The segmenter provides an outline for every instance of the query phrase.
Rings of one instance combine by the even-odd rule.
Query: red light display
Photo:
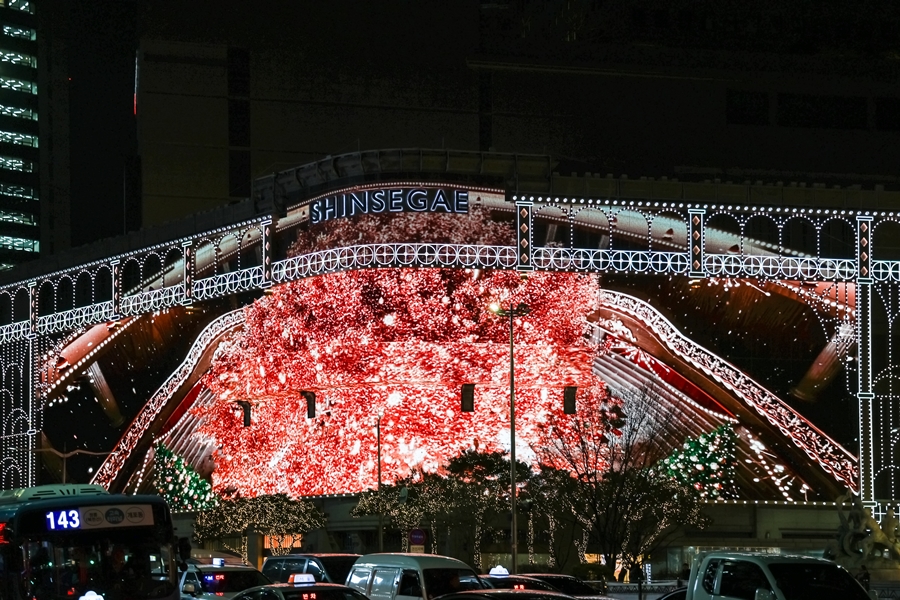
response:
[[[591,419],[604,428],[608,409],[619,401],[608,397],[604,382],[591,372],[595,348],[583,337],[586,317],[597,307],[599,287],[594,276],[568,273],[536,273],[525,279],[513,271],[477,272],[448,269],[380,269],[331,274],[285,284],[247,308],[244,331],[221,345],[203,382],[217,398],[198,433],[213,440],[218,447],[212,481],[216,490],[234,489],[246,496],[284,492],[294,497],[359,491],[377,486],[376,417],[380,415],[382,480],[389,483],[418,469],[433,471],[464,450],[508,451],[510,442],[509,387],[510,321],[487,311],[491,302],[498,301],[504,307],[526,303],[531,312],[514,319],[517,459],[533,463],[551,435],[568,433],[571,419]],[[578,415],[563,413],[563,387],[577,386]],[[474,412],[461,412],[460,392],[463,383],[475,383]],[[244,427],[234,402],[247,399],[252,405],[252,426]],[[316,393],[316,417],[307,419],[304,390]]]

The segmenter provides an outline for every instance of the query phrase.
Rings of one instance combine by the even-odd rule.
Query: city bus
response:
[[[178,600],[174,530],[168,506],[159,496],[110,494],[102,486],[65,484],[0,491],[0,600]]]

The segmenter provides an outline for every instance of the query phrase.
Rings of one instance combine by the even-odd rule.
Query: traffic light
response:
[[[568,386],[564,388],[564,414],[576,414],[576,397],[577,387],[573,386]]]
[[[243,427],[250,427],[251,423],[251,405],[249,401],[244,400],[240,400],[236,402],[241,408],[243,413]]]
[[[475,384],[463,384],[461,392],[461,412],[474,412],[474,392]]]
[[[307,405],[307,418],[314,418],[316,414],[315,393],[310,391],[301,391],[301,395],[305,398]]]

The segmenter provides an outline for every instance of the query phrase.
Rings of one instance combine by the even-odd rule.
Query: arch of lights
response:
[[[69,340],[91,327],[116,321],[103,345],[126,329],[131,318],[163,309],[255,290],[297,279],[348,270],[387,267],[439,267],[680,275],[722,284],[735,279],[781,284],[830,310],[832,335],[854,338],[857,351],[860,457],[852,457],[794,413],[787,411],[750,379],[697,356],[690,357],[777,426],[823,468],[870,503],[898,497],[896,473],[900,468],[895,432],[900,425],[900,399],[894,393],[890,342],[887,359],[874,355],[874,323],[885,319],[877,314],[876,295],[887,308],[888,340],[900,305],[900,261],[876,260],[877,230],[884,223],[900,221],[900,214],[875,211],[711,203],[520,195],[502,189],[469,187],[489,209],[514,213],[517,239],[515,247],[416,242],[353,245],[277,260],[272,249],[279,236],[293,233],[309,217],[308,200],[291,207],[286,216],[262,215],[246,221],[0,287],[0,371],[0,401],[2,405],[0,484],[4,488],[32,485],[37,476],[36,444],[44,423],[43,401],[64,378],[46,366]],[[538,218],[596,229],[612,238],[641,243],[647,249],[579,248],[570,227],[569,245],[542,246],[533,236],[533,221]],[[612,298],[646,320],[684,353],[695,353],[697,348],[683,343],[675,330],[633,300]],[[846,257],[821,256],[824,234],[837,230],[850,242]],[[813,237],[813,253],[791,250],[790,235],[798,229]],[[98,480],[111,476],[117,464],[111,458],[98,473]],[[394,186],[434,186],[432,181],[396,181]],[[98,345],[81,357],[75,367],[87,364],[102,346]],[[239,316],[223,317],[221,327],[235,325]],[[874,363],[888,365],[875,373]],[[175,385],[178,372],[166,385]],[[153,411],[152,400],[144,411]]]

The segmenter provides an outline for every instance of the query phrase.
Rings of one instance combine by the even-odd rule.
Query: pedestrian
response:
[[[859,571],[856,576],[856,578],[866,591],[870,591],[870,574],[867,569],[865,565],[862,565]]]

